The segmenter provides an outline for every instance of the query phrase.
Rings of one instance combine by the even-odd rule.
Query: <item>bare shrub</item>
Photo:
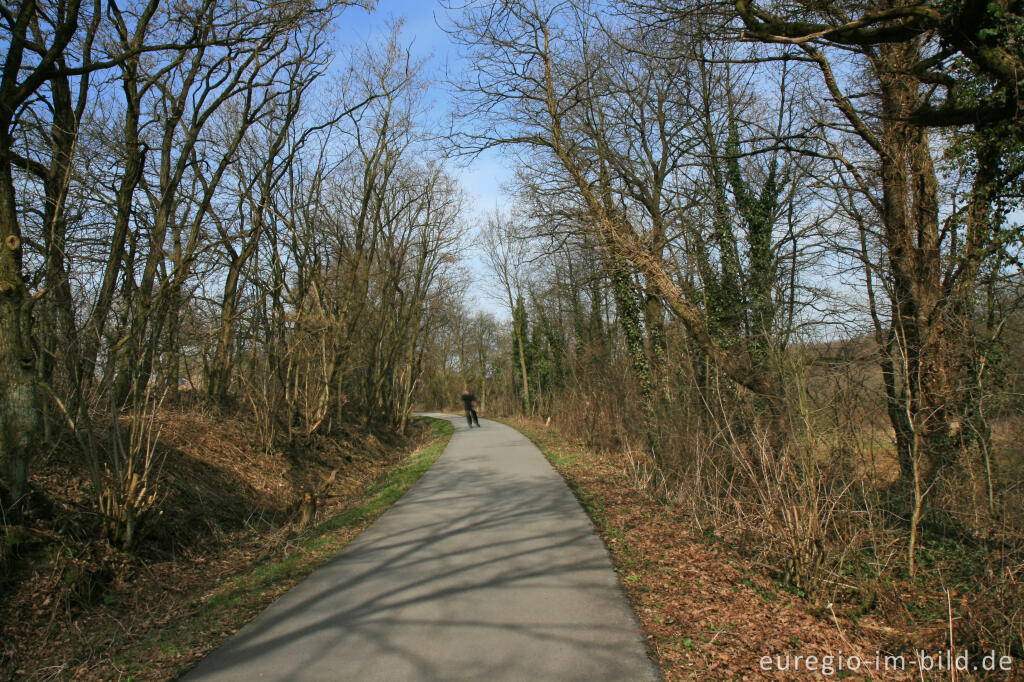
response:
[[[97,507],[103,519],[105,533],[112,542],[126,549],[131,548],[137,541],[144,524],[154,515],[160,515],[157,505],[161,497],[160,474],[165,455],[158,447],[160,428],[156,418],[164,398],[154,399],[148,386],[141,398],[133,402],[123,415],[112,409],[107,440],[107,454],[104,461],[102,486],[97,492]]]

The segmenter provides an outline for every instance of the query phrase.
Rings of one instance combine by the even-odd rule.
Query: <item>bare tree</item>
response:
[[[486,230],[483,234],[482,244],[487,263],[504,296],[504,302],[513,320],[513,338],[521,384],[521,396],[524,412],[531,413],[531,403],[527,366],[526,331],[523,319],[523,301],[526,287],[527,267],[529,259],[527,244],[513,224],[511,218],[497,211],[488,218]]]

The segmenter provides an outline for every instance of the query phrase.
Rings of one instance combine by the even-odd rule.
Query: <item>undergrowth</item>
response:
[[[414,441],[381,443],[375,435],[352,433],[319,445],[302,459],[268,455],[249,447],[231,425],[197,419],[180,437],[199,453],[209,474],[189,485],[198,464],[178,465],[182,473],[171,480],[170,517],[135,552],[127,553],[89,535],[88,520],[74,516],[75,489],[50,498],[56,515],[48,522],[16,527],[6,538],[18,540],[16,573],[5,585],[0,678],[174,679],[281,594],[337,552],[406,492],[441,454],[454,428],[449,421],[417,417]],[[313,524],[303,530],[287,500],[311,482],[322,480],[327,470],[336,471],[330,490],[324,492]],[[186,500],[199,509],[176,511],[175,500]],[[218,499],[215,485],[230,485]],[[186,463],[191,455],[186,451],[179,458]]]

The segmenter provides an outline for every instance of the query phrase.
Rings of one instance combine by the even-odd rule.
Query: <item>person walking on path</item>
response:
[[[480,426],[476,410],[476,402],[475,395],[466,388],[461,395],[461,399],[464,403],[466,416],[470,428],[472,428],[474,424],[479,428]]]

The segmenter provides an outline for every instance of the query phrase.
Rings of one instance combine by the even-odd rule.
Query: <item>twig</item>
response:
[[[833,608],[833,604],[829,602],[826,607],[831,614],[833,621],[842,640],[846,646],[853,650],[857,649],[846,637],[839,623],[835,612]],[[870,678],[876,680],[876,676],[872,670],[866,669]]]

